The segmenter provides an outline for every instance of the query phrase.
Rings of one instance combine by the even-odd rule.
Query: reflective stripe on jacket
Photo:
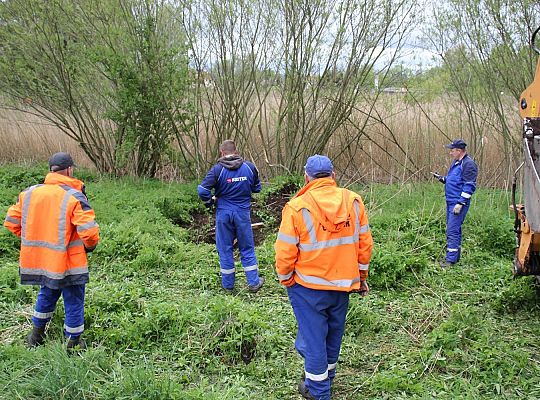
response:
[[[276,269],[280,282],[287,286],[297,283],[308,288],[325,290],[348,291],[359,289],[361,280],[367,279],[373,243],[365,208],[360,195],[346,189],[338,188],[333,178],[319,178],[308,183],[283,209],[282,220],[275,245],[276,257]]]
[[[48,173],[43,184],[33,186],[20,193],[17,203],[9,208],[3,225],[21,238],[20,263],[21,283],[43,285],[53,289],[76,284],[88,283],[88,266],[85,248],[94,248],[99,240],[99,227],[95,220],[95,214],[82,190],[83,183],[79,180],[55,173]]]

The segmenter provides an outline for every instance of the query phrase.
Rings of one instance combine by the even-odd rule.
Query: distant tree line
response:
[[[471,133],[471,144],[480,162],[484,156],[483,141],[486,131],[495,131],[500,145],[500,163],[506,165],[521,163],[520,131],[511,115],[517,115],[520,94],[533,80],[538,55],[531,50],[531,35],[540,23],[540,3],[535,0],[449,0],[446,5],[435,10],[436,19],[428,34],[432,44],[442,57],[444,69],[452,91],[458,95],[465,111]],[[507,98],[513,99],[512,108],[509,113]]]
[[[0,2],[0,90],[5,106],[33,114],[51,122],[79,144],[99,171],[152,177],[170,165],[184,178],[200,177],[217,156],[217,145],[226,138],[235,139],[244,153],[272,173],[299,172],[307,156],[331,150],[333,156],[352,160],[362,143],[372,142],[372,124],[385,124],[375,107],[381,94],[374,86],[375,66],[386,49],[401,49],[412,30],[424,26],[427,39],[443,58],[443,64],[418,76],[395,65],[395,57],[378,73],[381,83],[421,88],[427,86],[456,94],[472,128],[472,147],[482,157],[482,135],[486,128],[498,131],[506,158],[517,149],[518,137],[508,115],[506,96],[517,98],[533,77],[536,59],[529,46],[530,35],[539,22],[540,5],[532,0],[450,0],[434,10],[435,18],[430,24],[422,20],[418,0],[199,0],[79,0],[7,0]],[[404,144],[386,126],[382,150],[413,173],[416,167]],[[485,115],[496,116],[496,124],[485,127]]]

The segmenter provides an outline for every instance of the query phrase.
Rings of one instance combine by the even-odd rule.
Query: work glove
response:
[[[88,253],[86,254],[93,252],[95,250],[96,246],[90,247],[90,248],[85,246],[84,249],[85,249],[85,253]]]
[[[460,214],[461,210],[462,211],[463,206],[464,205],[459,203],[455,205],[453,209],[453,214],[456,215]]]
[[[432,174],[439,182],[444,183],[445,183],[445,177],[435,172],[432,172]]]

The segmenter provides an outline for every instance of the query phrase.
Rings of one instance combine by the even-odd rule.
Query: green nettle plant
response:
[[[195,184],[168,184],[155,180],[126,177],[119,179],[85,173],[90,199],[100,225],[102,241],[89,257],[91,276],[85,304],[85,337],[90,347],[78,357],[67,356],[63,335],[63,307],[61,301],[47,330],[47,344],[32,351],[23,346],[38,288],[20,285],[17,271],[19,239],[5,229],[0,231],[0,391],[1,399],[153,399],[204,400],[295,399],[298,381],[304,364],[294,349],[296,322],[285,291],[275,276],[273,248],[277,227],[270,228],[267,238],[256,249],[261,274],[268,278],[263,291],[254,296],[245,289],[245,277],[238,266],[236,292],[232,295],[221,291],[218,256],[214,245],[193,242],[194,229],[200,222],[188,218],[200,212],[200,203],[194,203]],[[502,191],[478,188],[465,223],[462,259],[455,267],[441,271],[436,261],[445,254],[445,206],[439,183],[415,185],[409,192],[406,185],[375,185],[352,188],[363,195],[375,244],[370,273],[371,294],[365,298],[352,293],[333,397],[340,399],[495,399],[537,399],[540,394],[540,351],[538,343],[540,309],[531,276],[512,280],[513,216],[508,210],[508,194]],[[0,221],[23,187],[39,182],[43,166],[19,168],[8,164],[0,167]],[[271,210],[296,192],[300,177],[282,177],[267,184],[262,194],[255,196],[254,208]]]
[[[3,101],[8,107],[38,116],[52,123],[77,142],[100,171],[120,174],[131,173],[140,176],[155,176],[171,154],[171,145],[189,126],[189,105],[184,94],[189,87],[188,57],[182,30],[172,26],[177,10],[167,3],[144,0],[129,0],[96,2],[89,0],[74,2],[63,0],[12,0],[0,3],[0,37],[2,57],[0,57],[0,89],[4,95]]]

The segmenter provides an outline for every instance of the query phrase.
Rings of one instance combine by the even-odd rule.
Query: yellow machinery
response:
[[[540,276],[540,179],[539,175],[540,167],[540,58],[536,70],[535,77],[531,85],[521,94],[520,103],[520,114],[523,119],[523,134],[522,139],[524,160],[514,175],[512,190],[512,199],[515,216],[515,228],[517,244],[514,260],[513,276],[532,275]],[[523,187],[524,205],[515,203],[516,181],[517,172],[524,167]],[[533,34],[531,42],[533,50],[540,55],[540,51],[535,45],[535,38],[540,30],[540,26]]]

